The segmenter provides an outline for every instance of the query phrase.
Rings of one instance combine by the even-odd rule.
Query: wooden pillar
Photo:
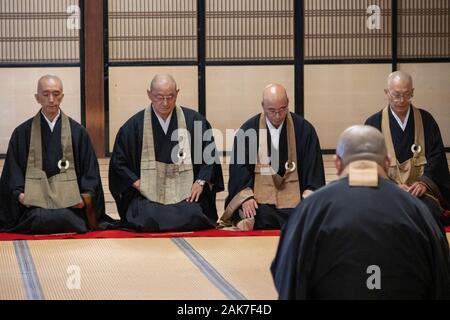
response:
[[[98,157],[105,157],[105,115],[104,78],[104,48],[103,25],[103,0],[84,0],[84,72],[83,72],[85,88],[85,124],[88,131]]]
[[[304,0],[294,0],[294,48],[295,70],[294,74],[295,80],[295,113],[303,117],[305,109],[304,106],[304,62],[305,58],[304,51]]]

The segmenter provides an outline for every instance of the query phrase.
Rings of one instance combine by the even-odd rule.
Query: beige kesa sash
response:
[[[183,201],[191,195],[191,190],[194,178],[193,168],[191,158],[191,150],[189,136],[186,127],[186,121],[182,109],[177,106],[176,109],[179,148],[177,152],[178,162],[173,164],[169,164],[156,161],[153,134],[151,115],[151,105],[145,109],[144,120],[143,143],[142,149],[140,178],[141,182],[140,192],[143,196],[152,201],[167,205],[168,204],[174,204]]]
[[[425,142],[422,118],[419,110],[411,105],[414,116],[415,128],[414,127],[415,132],[414,143],[411,147],[413,153],[413,157],[401,163],[398,162],[393,144],[391,132],[389,124],[389,107],[385,108],[382,113],[382,131],[385,137],[386,144],[388,153],[391,157],[391,161],[388,176],[398,184],[403,184],[410,185],[415,182],[423,175],[425,166],[427,162],[425,155]]]
[[[40,207],[47,209],[57,209],[68,208],[78,204],[82,201],[76,175],[72,145],[72,139],[69,119],[61,110],[61,132],[62,158],[58,163],[60,173],[47,179],[46,173],[43,171],[42,158],[41,116],[40,112],[33,118],[30,144],[25,181],[25,195],[24,204],[28,206]]]
[[[267,146],[267,134],[259,134],[259,141],[257,161],[255,168],[254,193],[254,197],[257,202],[263,204],[271,204],[276,206],[276,208],[293,208],[299,204],[301,200],[301,193],[298,176],[298,172],[296,162],[297,157],[295,133],[294,129],[292,116],[289,112],[286,118],[288,151],[288,160],[285,165],[286,170],[283,177],[279,176],[272,168],[269,160]],[[265,116],[263,113],[260,118],[259,127],[263,132],[267,132]]]
[[[349,164],[349,186],[356,186],[377,187],[378,185],[378,176],[377,163],[372,161],[355,161]]]
[[[375,161],[367,160],[359,160],[349,163],[341,175],[342,178],[348,176],[349,182],[349,186],[354,187],[377,187],[379,182],[379,176],[387,178],[387,176],[383,169]]]

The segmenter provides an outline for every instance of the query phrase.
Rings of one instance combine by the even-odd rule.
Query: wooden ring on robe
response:
[[[67,170],[69,168],[69,164],[70,165],[68,160],[59,160],[58,163],[58,167],[61,171],[63,169]],[[63,161],[65,165],[63,167],[62,165]]]
[[[419,145],[414,144],[411,146],[411,150],[413,154],[419,154],[422,150],[421,146]]]
[[[296,169],[296,165],[295,162],[291,162],[287,161],[285,164],[285,170],[291,172],[292,172]],[[289,166],[292,165],[291,167]]]

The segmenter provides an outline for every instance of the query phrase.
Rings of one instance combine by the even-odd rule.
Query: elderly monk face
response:
[[[286,117],[289,110],[288,106],[289,102],[286,92],[283,86],[279,85],[269,85],[264,89],[263,96],[262,107],[266,117],[271,123],[274,127],[278,128],[282,124]]]
[[[389,81],[387,90],[385,89],[386,96],[393,111],[397,113],[406,113],[410,105],[413,96],[414,90],[412,86],[412,82],[402,78],[398,77]]]
[[[64,96],[62,83],[60,79],[56,77],[49,77],[45,76],[40,79],[38,83],[38,88],[35,97],[37,101],[42,107],[42,111],[51,121],[56,116],[59,110],[62,101]]]
[[[148,95],[151,101],[155,111],[158,115],[164,119],[168,117],[175,107],[176,103],[177,95],[179,90],[176,88],[176,84],[170,81],[166,81],[157,81],[148,91]]]

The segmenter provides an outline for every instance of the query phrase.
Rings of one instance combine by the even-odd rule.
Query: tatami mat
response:
[[[157,238],[62,240],[0,242],[0,300],[11,299],[47,299],[51,300],[70,299],[133,299],[200,300],[235,299],[268,300],[277,298],[270,271],[270,266],[275,254],[279,237],[217,237],[215,238]],[[450,235],[446,235],[450,242]]]
[[[167,299],[171,300],[184,299],[227,299],[220,290],[216,288],[175,244],[169,239],[94,239],[89,240],[72,240],[30,241],[29,246],[45,298],[50,299]],[[77,273],[77,268],[81,276],[80,289],[76,288],[73,276]]]
[[[21,242],[29,251],[37,284],[30,292],[46,299],[151,299],[185,300],[198,299],[277,299],[270,272],[270,264],[274,256],[279,237],[231,237],[233,238],[159,239],[106,239],[33,241]],[[0,243],[2,251],[0,276],[2,285],[1,299],[27,299],[22,290],[23,283],[18,265],[19,256],[15,256],[13,242]]]
[[[13,242],[0,242],[0,300],[19,300],[26,299],[26,296],[22,280],[22,276],[18,261],[16,257],[15,250]]]
[[[275,254],[278,243],[279,237],[258,237],[258,239],[251,237],[235,237],[231,238],[215,238],[212,240],[201,238],[190,238],[185,240],[221,274],[221,275],[244,295],[248,299],[276,299],[277,296],[270,272],[270,266]]]
[[[55,240],[0,242],[0,300],[13,299],[28,299],[36,297],[47,299],[165,299],[169,300],[216,299],[276,299],[277,297],[270,271],[270,265],[274,257],[279,237],[263,236],[265,237],[239,237],[187,238],[172,239],[167,238],[100,239],[78,240]],[[116,207],[107,186],[107,168],[109,159],[99,159],[102,178],[104,185],[107,211],[111,216],[118,218]],[[331,156],[324,155],[325,174],[328,182],[336,178]],[[218,195],[218,208],[220,215],[227,192]],[[225,184],[228,180],[228,167],[223,165]],[[76,282],[78,273],[80,275],[79,290]],[[4,163],[0,159],[0,171]],[[450,232],[446,236],[450,243]],[[28,255],[27,259],[21,258],[22,255]]]

